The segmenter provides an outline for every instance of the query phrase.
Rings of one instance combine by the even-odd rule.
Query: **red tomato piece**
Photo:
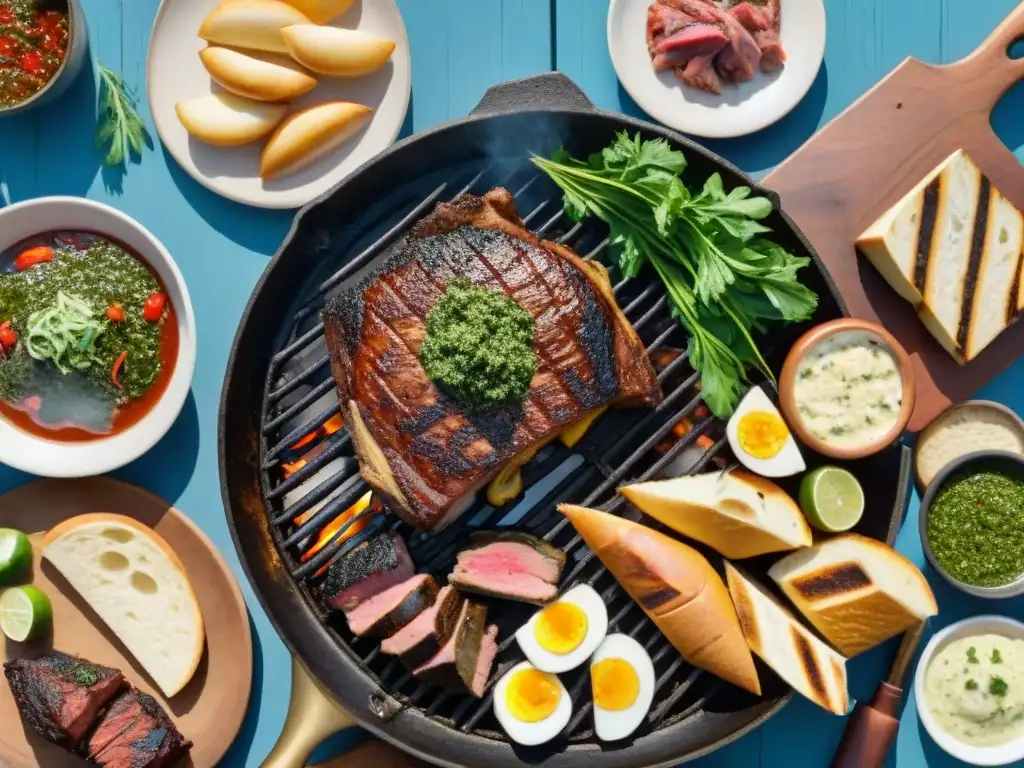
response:
[[[31,51],[21,55],[19,62],[22,69],[29,74],[34,74],[38,73],[43,63],[43,56],[41,52],[37,51]]]
[[[8,320],[1,324],[0,325],[0,344],[5,350],[10,349],[17,345],[18,339],[18,335],[11,326],[11,322]]]
[[[125,315],[123,308],[117,304],[109,306],[106,310],[106,316],[112,323],[119,323],[124,321]]]
[[[163,314],[166,303],[166,295],[160,292],[150,294],[143,307],[143,317],[146,321],[151,323],[159,321]]]
[[[10,57],[14,55],[18,47],[18,41],[13,36],[5,35],[0,35],[0,56]]]
[[[50,247],[44,246],[37,246],[24,251],[14,260],[14,266],[17,271],[23,271],[35,265],[51,261],[53,258],[53,251]]]
[[[0,23],[10,23],[14,21],[14,14],[12,10],[8,8],[4,7],[0,7]]]

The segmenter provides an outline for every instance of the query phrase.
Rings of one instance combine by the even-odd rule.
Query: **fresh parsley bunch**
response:
[[[96,139],[98,147],[108,145],[108,151],[104,161],[106,165],[124,167],[132,156],[141,156],[143,149],[151,140],[147,129],[136,108],[137,98],[131,91],[121,76],[101,64],[98,66],[101,83],[100,90],[100,113]]]

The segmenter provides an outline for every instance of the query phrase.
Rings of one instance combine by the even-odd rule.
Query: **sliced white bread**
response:
[[[213,80],[232,93],[253,100],[271,102],[289,102],[310,92],[318,84],[316,79],[289,57],[261,52],[248,52],[220,46],[210,46],[200,52],[200,58]]]
[[[53,528],[43,539],[42,556],[53,565],[108,626],[145,669],[168,698],[179,693],[193,677],[204,652],[205,632],[202,614],[192,586],[180,560],[165,540],[148,527],[130,518],[113,514],[97,513],[75,517]]]
[[[812,534],[798,505],[787,493],[770,481],[740,469],[725,473],[717,472],[642,483],[621,487],[618,491],[645,513],[678,532],[710,546],[728,558],[739,559],[809,546],[812,542]]]
[[[281,31],[289,53],[299,63],[314,72],[325,75],[339,77],[355,77],[365,75],[377,70],[387,62],[396,46],[395,42],[378,37],[362,31],[307,24],[286,27]]]
[[[309,24],[309,19],[295,7],[279,0],[229,0],[215,7],[205,18],[197,35],[209,43],[281,53],[287,53],[288,49],[281,33],[281,28],[293,25]]]
[[[918,568],[903,556],[884,544],[856,534],[847,534],[832,538],[783,558],[770,569],[769,574],[793,603],[830,643],[846,656],[851,657],[868,650],[938,612],[933,592]]]
[[[292,115],[280,125],[268,141],[262,153],[260,172],[262,179],[270,179],[297,172],[334,151],[363,128],[372,116],[372,111],[369,107],[349,102],[336,101],[316,105]]]
[[[238,146],[251,143],[271,133],[285,117],[287,105],[258,102],[228,93],[219,93],[180,102],[174,106],[179,119],[190,135],[203,142],[217,146]]]
[[[284,0],[300,11],[314,24],[325,24],[342,14],[352,6],[355,0]]]
[[[834,714],[845,715],[849,704],[845,659],[812,634],[769,593],[760,585],[728,561],[726,567],[728,587],[739,618],[741,628],[750,649],[776,672],[789,685],[813,702]]]

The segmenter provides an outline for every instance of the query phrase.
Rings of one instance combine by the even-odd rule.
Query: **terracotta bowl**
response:
[[[822,455],[843,460],[859,459],[877,453],[897,440],[903,432],[914,410],[915,402],[915,384],[911,360],[907,352],[892,335],[877,323],[853,318],[843,318],[816,326],[805,334],[794,344],[785,361],[779,381],[780,406],[789,426],[802,443]],[[849,331],[864,331],[882,343],[894,358],[900,373],[902,389],[902,406],[896,421],[888,431],[871,441],[857,446],[835,446],[817,438],[806,429],[794,398],[794,383],[801,363],[810,350],[836,333]]]

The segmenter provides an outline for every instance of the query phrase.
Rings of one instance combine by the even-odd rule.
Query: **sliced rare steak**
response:
[[[330,565],[323,587],[323,596],[327,604],[334,609],[350,611],[367,599],[409,579],[414,575],[415,567],[404,540],[397,534],[383,533],[356,547]]]
[[[126,683],[120,671],[94,664],[61,652],[54,652],[35,661],[17,659],[4,663],[4,672],[15,700],[23,722],[49,741],[74,749],[95,721],[100,711]]]
[[[654,406],[662,400],[662,392],[641,340],[617,305],[606,269],[557,243],[541,240],[523,225],[509,191],[498,188],[481,197],[466,194],[451,203],[442,203],[413,227],[402,248],[362,281],[345,289],[327,304],[323,316],[330,363],[363,478],[410,524],[422,530],[439,530],[467,509],[477,492],[509,463],[544,444],[577,420],[607,405]],[[427,317],[451,281],[460,278],[510,297],[535,319],[534,349],[539,362],[525,402],[469,415],[428,377],[418,359]]]
[[[446,586],[440,590],[435,603],[418,616],[409,624],[381,644],[381,651],[390,655],[399,656],[403,664],[412,671],[437,654],[451,637],[461,613],[466,598],[453,586]]]
[[[557,597],[559,581],[566,557],[565,552],[547,542],[527,534],[518,532],[481,532],[473,535],[471,548],[464,550],[458,554],[455,568],[448,581],[462,590],[495,597],[541,605],[546,604]]]
[[[487,608],[484,604],[468,600],[464,604],[455,629],[450,639],[436,655],[413,672],[416,677],[441,686],[454,693],[468,693],[477,697],[481,697],[497,652],[497,626],[486,626]]]
[[[170,768],[188,753],[192,746],[182,735],[157,701],[151,696],[135,689],[129,689],[119,696],[100,720],[88,743],[88,756],[91,761],[107,768]]]
[[[729,39],[717,24],[694,23],[656,44],[653,62],[655,70],[663,70],[686,65],[691,59],[707,56],[713,57],[729,43]]]
[[[437,582],[431,575],[417,574],[409,579],[365,600],[346,615],[350,629],[357,637],[387,638],[403,628],[434,603],[438,590]]]

